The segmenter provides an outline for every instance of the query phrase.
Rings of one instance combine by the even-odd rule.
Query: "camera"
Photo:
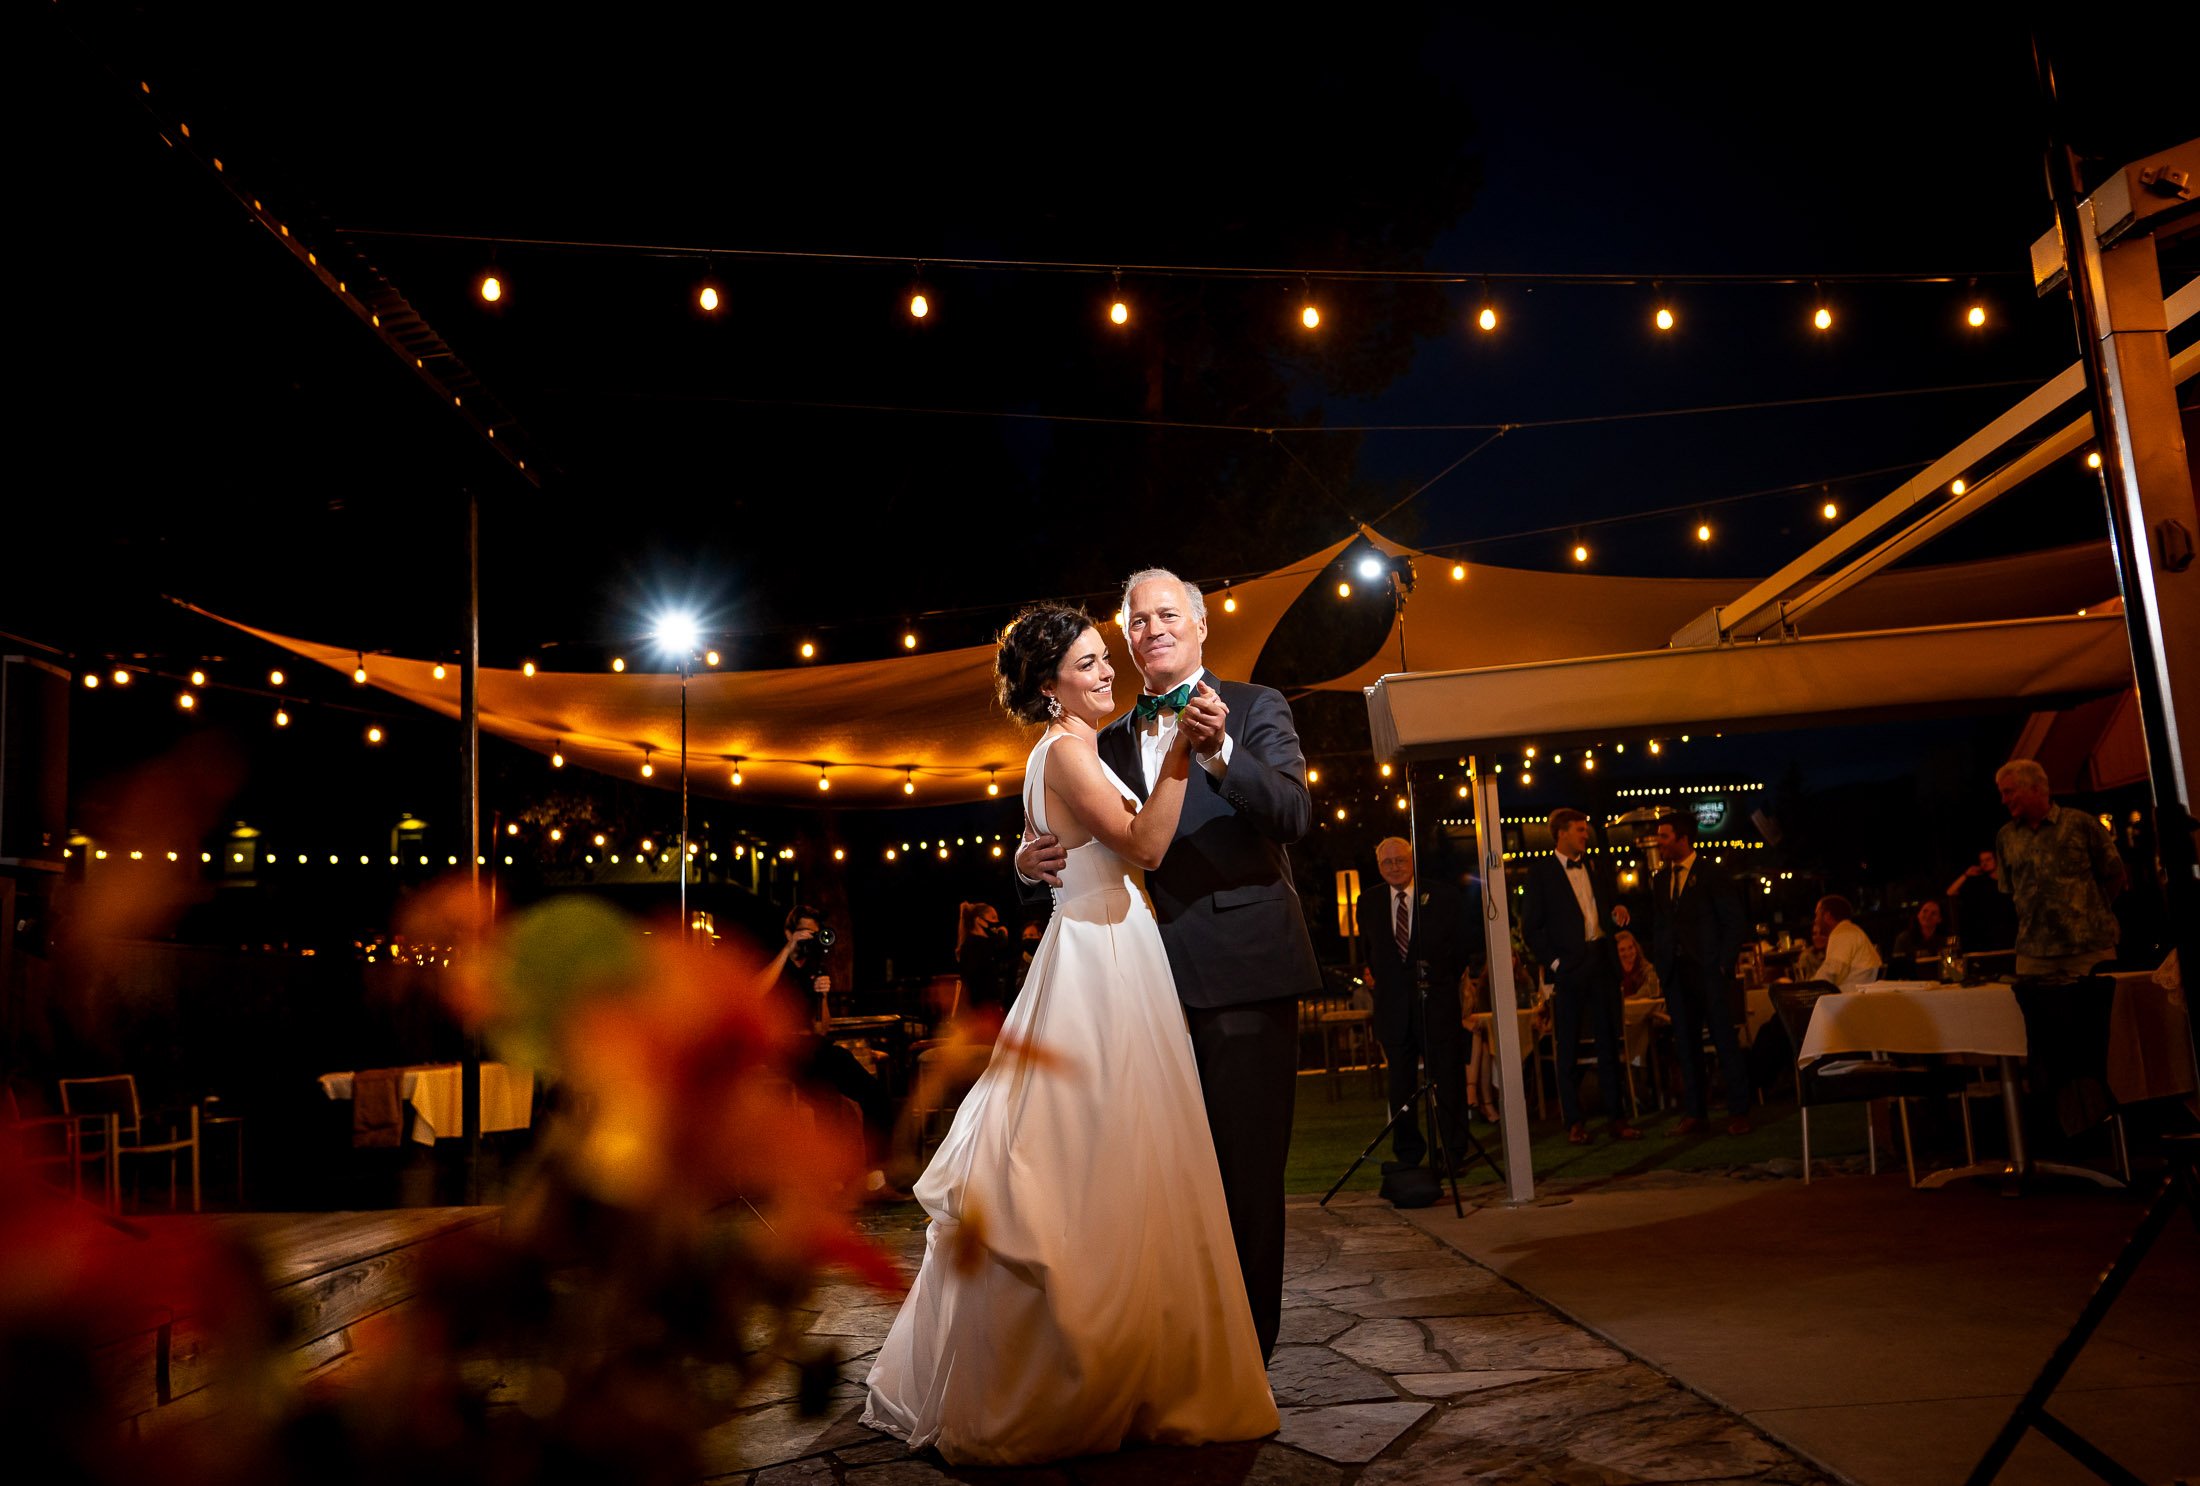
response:
[[[815,933],[810,942],[814,947],[813,954],[815,958],[821,959],[831,951],[837,941],[837,932],[830,927],[821,926]]]

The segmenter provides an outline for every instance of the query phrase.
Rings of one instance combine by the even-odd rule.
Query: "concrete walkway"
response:
[[[1913,1191],[1898,1174],[1799,1181],[1673,1174],[1553,1187],[1563,1206],[1471,1208],[1463,1221],[1446,1204],[1409,1214],[1415,1226],[1528,1290],[1612,1342],[1858,1486],[1962,1481],[2061,1337],[2142,1213],[2138,1194],[2048,1183],[2012,1201],[1980,1183]],[[2200,1478],[2200,1234],[2181,1216],[2171,1225],[2055,1397],[2053,1412],[2150,1482]],[[2002,1486],[2056,1486],[2095,1479],[2034,1433],[2003,1470]]]
[[[1284,1423],[1272,1440],[1192,1449],[1138,1449],[1025,1470],[958,1470],[860,1427],[861,1381],[896,1309],[866,1290],[840,1286],[821,1295],[809,1335],[842,1351],[844,1382],[824,1415],[804,1419],[788,1394],[761,1398],[706,1438],[709,1475],[766,1486],[925,1486],[945,1480],[1045,1483],[1049,1486],[1401,1486],[1468,1481],[1519,1483],[1756,1482],[1813,1486],[1828,1479],[1749,1424],[1628,1356],[1411,1223],[1376,1198],[1344,1197],[1325,1211],[1306,1198],[1291,1202],[1283,1333],[1269,1374]],[[904,1218],[878,1236],[913,1265],[922,1234]]]

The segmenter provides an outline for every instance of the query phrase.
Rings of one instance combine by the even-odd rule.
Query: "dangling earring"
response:
[[[1052,694],[1048,694],[1047,699],[1049,718],[1054,721],[1061,721],[1063,714],[1063,709],[1058,697]]]

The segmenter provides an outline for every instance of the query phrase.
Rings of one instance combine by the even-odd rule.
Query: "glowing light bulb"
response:
[[[1318,768],[1309,768],[1307,775],[1307,780],[1309,785],[1318,784],[1320,780],[1320,772]]]
[[[654,771],[653,763],[645,760],[640,767],[640,774],[644,779],[653,777]]]
[[[1951,489],[1951,495],[1960,496],[1964,494],[1967,488],[1966,483],[1963,479],[1959,478],[1952,482]]]
[[[194,710],[196,703],[196,697],[191,692],[181,692],[177,697],[177,704],[180,709],[187,711]]]
[[[2102,468],[2102,458],[2099,452],[2095,450],[2088,453],[2086,461],[2088,468],[2096,470]]]
[[[491,274],[483,276],[479,286],[480,297],[486,302],[495,303],[501,300],[504,290],[500,278]]]
[[[908,650],[913,650],[918,645],[918,637],[912,632],[907,632],[902,638],[903,647]]]
[[[366,670],[362,663],[355,667],[352,678],[356,684],[365,684],[368,678]]]
[[[274,715],[274,725],[278,727],[287,727],[290,723],[290,717],[286,710],[279,708]]]
[[[989,796],[998,796],[1000,791],[998,781],[989,779],[987,790]]]
[[[713,649],[705,652],[705,661],[708,666],[715,667],[721,663],[721,653]]]
[[[1675,317],[1668,307],[1662,305],[1656,310],[1655,319],[1656,328],[1662,332],[1668,332],[1673,329],[1675,322]]]
[[[1833,319],[1828,308],[1821,306],[1814,311],[1813,324],[1817,330],[1824,331],[1830,329]]]
[[[1336,808],[1334,813],[1335,819],[1341,822],[1347,819],[1347,810],[1341,806]]]
[[[548,831],[548,839],[554,843],[562,841],[562,828],[554,827]]]
[[[1696,537],[1700,543],[1708,543],[1712,538],[1712,528],[1707,524],[1699,524],[1696,530]]]
[[[1524,771],[1521,776],[1521,781],[1524,786],[1532,785],[1532,772]]]
[[[384,737],[383,730],[377,726],[370,726],[366,732],[366,741],[371,744],[380,744]]]
[[[654,841],[650,838],[643,838],[639,844],[641,852],[646,854],[654,851]]]
[[[562,768],[565,764],[565,758],[560,750],[554,749],[550,757],[551,767],[556,768]]]
[[[1386,762],[1380,765],[1379,770],[1380,776],[1387,779],[1393,776],[1393,766]]]
[[[821,768],[818,786],[819,792],[829,792],[831,785],[829,778],[825,771]]]
[[[445,679],[447,675],[447,668],[443,665],[439,663],[432,668],[432,675],[434,679],[439,681]]]
[[[699,307],[706,313],[716,312],[720,305],[720,295],[715,286],[705,283],[699,290],[697,300]]]
[[[845,849],[837,847],[833,851],[833,859],[837,862],[845,859]]]
[[[1966,317],[1967,324],[1975,329],[1984,326],[1987,316],[1984,304],[1974,303],[1969,307]]]
[[[1573,549],[1572,555],[1575,562],[1584,563],[1589,559],[1589,552],[1585,545],[1577,544]]]
[[[270,672],[269,677],[270,684],[278,687],[284,684],[285,674],[279,669]]]
[[[1654,755],[1661,753],[1661,745],[1658,740],[1652,739],[1648,745],[1649,751]]]
[[[816,653],[815,643],[808,641],[804,641],[799,648],[800,657],[806,660],[814,658]]]
[[[131,679],[130,674],[126,669],[118,668],[112,673],[112,680],[116,686],[125,686],[129,684]]]
[[[1303,327],[1309,330],[1318,328],[1321,322],[1321,315],[1319,310],[1313,303],[1308,303],[1303,307],[1300,318]]]
[[[507,824],[507,834],[510,836],[518,836],[520,828],[516,822]]]
[[[607,844],[607,840],[604,834],[598,833],[593,836],[592,841],[594,846],[601,848]]]
[[[905,778],[903,789],[904,795],[913,795],[916,791],[916,787],[914,783],[913,775]]]
[[[1237,602],[1233,596],[1226,594],[1222,602],[1222,607],[1225,613],[1235,613],[1237,609]]]
[[[523,676],[531,678],[536,674],[536,666],[531,660],[523,661],[522,672]]]
[[[1340,599],[1350,598],[1352,592],[1352,588],[1349,582],[1341,581],[1337,585],[1337,594]]]
[[[1829,501],[1822,506],[1821,513],[1824,519],[1830,521],[1838,518],[1838,507],[1836,503]]]
[[[190,674],[191,685],[202,688],[206,685],[206,673],[202,670],[195,669]]]
[[[83,684],[88,689],[97,689],[100,683],[98,675],[88,672],[83,678]]]
[[[731,784],[735,787],[743,787],[744,779],[742,770],[737,763],[731,773]]]
[[[1128,304],[1119,299],[1111,304],[1108,314],[1110,320],[1114,325],[1121,326],[1126,324],[1129,318]]]
[[[913,318],[922,319],[928,316],[930,308],[927,296],[921,292],[913,293],[909,301],[909,312]]]
[[[1463,564],[1455,564],[1451,569],[1451,578],[1455,581],[1463,581],[1467,575],[1467,567]]]
[[[898,854],[896,848],[887,847],[884,854],[886,860],[890,862],[897,860]]]
[[[611,663],[611,669],[616,673],[623,673],[626,668],[626,663],[622,657],[614,657]]]
[[[1498,316],[1493,307],[1486,305],[1480,311],[1477,321],[1479,328],[1485,332],[1491,332],[1496,329],[1498,322]]]

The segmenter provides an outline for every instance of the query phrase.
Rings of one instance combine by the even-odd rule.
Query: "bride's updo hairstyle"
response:
[[[1094,622],[1081,609],[1053,604],[1035,604],[1024,609],[1001,631],[996,660],[996,695],[1005,712],[1023,723],[1040,723],[1050,720],[1049,698],[1041,688],[1053,679],[1071,646]]]

